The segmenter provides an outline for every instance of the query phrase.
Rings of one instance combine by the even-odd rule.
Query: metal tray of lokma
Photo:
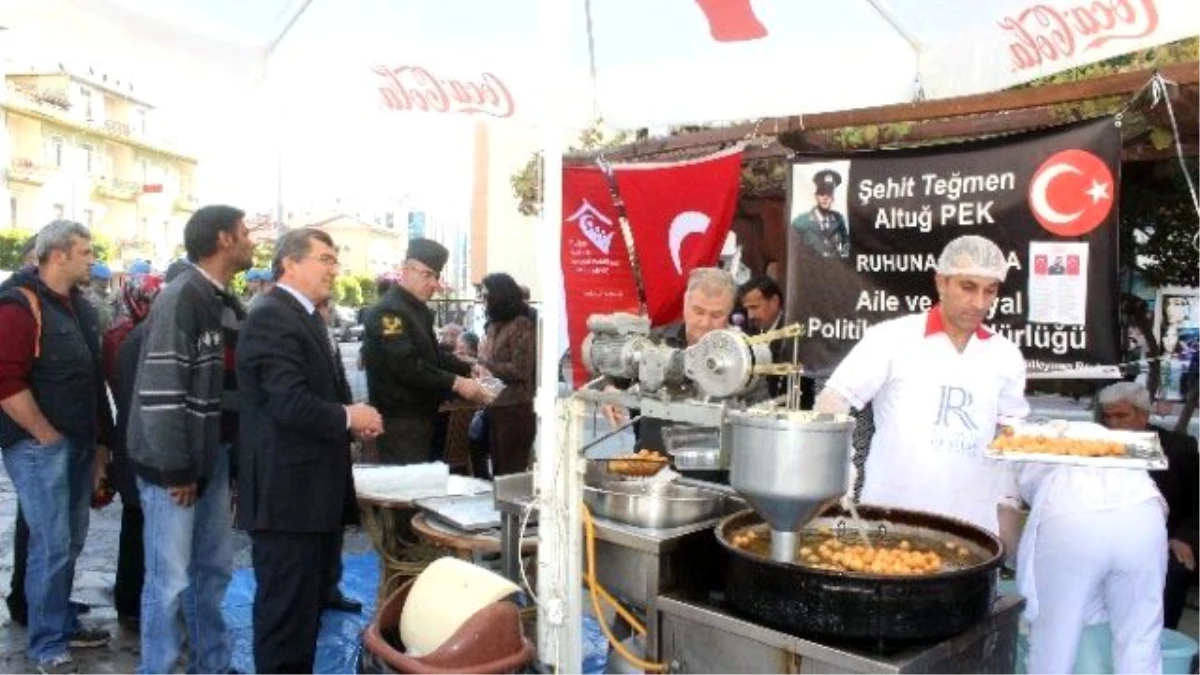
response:
[[[1051,420],[1040,422],[1026,422],[1002,426],[995,439],[989,445],[984,456],[997,461],[1060,464],[1087,467],[1146,470],[1166,470],[1168,463],[1157,434],[1153,432],[1138,432],[1108,429],[1096,423],[1059,420]]]

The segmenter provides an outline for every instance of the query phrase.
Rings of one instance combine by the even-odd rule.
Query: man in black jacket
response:
[[[369,439],[382,431],[382,419],[371,406],[353,403],[342,363],[333,354],[325,325],[315,308],[329,297],[339,264],[332,239],[322,230],[306,228],[289,231],[279,240],[272,267],[278,285],[252,311],[242,329],[237,357],[241,427],[238,487],[238,526],[250,532],[257,588],[254,606],[254,654],[257,673],[312,673],[321,605],[332,582],[330,557],[337,554],[343,526],[357,521],[356,497],[351,470],[350,433]]]
[[[417,239],[410,243],[400,279],[369,312],[365,326],[362,353],[367,375],[369,399],[381,412],[386,422],[386,431],[377,441],[381,462],[391,464],[411,464],[431,461],[436,418],[438,405],[453,393],[469,400],[486,403],[488,394],[470,377],[471,367],[439,347],[433,331],[433,314],[426,304],[440,286],[440,273],[448,258],[448,250],[433,240]]]
[[[72,646],[97,646],[108,641],[107,632],[83,630],[69,601],[76,561],[83,547],[88,527],[94,461],[111,434],[112,424],[100,361],[98,319],[94,309],[83,298],[77,286],[87,280],[93,256],[90,231],[72,221],[54,221],[40,231],[36,246],[39,267],[20,271],[12,287],[0,294],[0,322],[6,337],[0,344],[0,440],[5,466],[13,481],[30,533],[25,595],[28,605],[28,659],[39,672],[70,672],[75,668],[68,650]]]
[[[1170,552],[1164,589],[1164,627],[1174,629],[1178,625],[1190,587],[1197,579],[1197,557],[1200,522],[1197,515],[1200,508],[1200,465],[1196,439],[1149,425],[1151,403],[1148,391],[1136,382],[1119,382],[1099,391],[1098,398],[1103,424],[1109,428],[1133,431],[1154,431],[1158,436],[1168,461],[1168,470],[1148,472],[1168,504],[1167,533]]]
[[[232,572],[231,520],[229,506],[229,438],[222,433],[222,404],[226,387],[226,329],[230,304],[239,304],[227,288],[233,276],[251,265],[254,247],[241,210],[228,206],[208,205],[196,211],[184,227],[184,240],[189,260],[158,295],[145,322],[146,326],[125,433],[129,459],[135,473],[144,517],[145,573],[140,621],[142,673],[172,672],[182,651],[183,635],[179,625],[186,625],[189,637],[189,672],[227,672],[231,650],[221,606]]]

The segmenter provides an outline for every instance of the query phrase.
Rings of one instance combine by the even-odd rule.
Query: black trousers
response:
[[[431,462],[434,456],[433,445],[435,428],[434,415],[422,417],[384,417],[384,431],[376,440],[380,463],[403,465]]]
[[[123,503],[117,567],[114,591],[114,605],[119,616],[139,617],[145,572],[144,545],[143,537],[144,515],[140,506]]]
[[[27,606],[25,594],[25,584],[30,533],[19,504],[14,528],[13,553],[13,569],[10,593],[6,600],[11,616],[17,616],[22,617],[22,624],[27,612]]]
[[[1188,594],[1192,583],[1196,580],[1198,572],[1194,570],[1188,570],[1183,564],[1178,561],[1173,553],[1168,553],[1168,563],[1164,589],[1164,627],[1172,630],[1177,629],[1181,616],[1185,607]]]
[[[266,531],[251,532],[253,563],[257,584],[253,613],[254,652],[256,673],[313,673],[322,604],[331,585],[332,563],[330,559],[340,548],[341,532],[321,533],[301,533]]]

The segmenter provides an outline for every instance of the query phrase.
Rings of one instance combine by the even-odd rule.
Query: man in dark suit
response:
[[[745,283],[740,289],[740,303],[746,312],[749,322],[748,334],[755,335],[778,329],[784,326],[784,317],[782,292],[778,284],[770,277],[760,276]],[[774,362],[788,362],[792,361],[793,342],[789,340],[778,340],[769,344]],[[814,383],[812,378],[803,377],[799,379],[800,393],[800,406],[804,409],[811,409],[814,396]],[[766,380],[771,397],[777,397],[787,392],[787,376],[768,376]]]
[[[342,364],[331,351],[327,331],[315,308],[329,297],[339,264],[332,239],[322,230],[303,228],[287,232],[278,242],[272,268],[278,285],[253,309],[243,328],[236,361],[242,406],[238,525],[250,532],[257,589],[254,607],[254,650],[257,673],[312,673],[321,606],[330,584],[331,556],[337,555],[343,526],[357,521],[357,512],[350,451],[351,434],[370,439],[382,432],[382,419],[374,407],[353,403]]]
[[[1196,439],[1148,424],[1152,405],[1149,392],[1136,382],[1119,382],[1102,389],[1098,395],[1100,417],[1103,424],[1109,428],[1132,431],[1154,431],[1158,436],[1168,462],[1167,470],[1149,472],[1168,505],[1167,531],[1169,552],[1167,572],[1164,587],[1164,628],[1176,629],[1183,611],[1190,587],[1197,579],[1197,550],[1200,537],[1200,462]]]

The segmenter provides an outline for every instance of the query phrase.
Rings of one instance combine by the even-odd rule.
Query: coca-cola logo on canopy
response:
[[[1095,0],[1067,4],[1038,3],[1000,20],[997,24],[1008,34],[1013,70],[1018,71],[1069,58],[1117,40],[1136,40],[1152,34],[1158,27],[1159,19],[1154,0]]]
[[[508,88],[495,74],[485,72],[475,79],[457,79],[437,76],[425,67],[402,65],[393,67],[377,66],[371,71],[383,80],[378,89],[383,107],[389,110],[446,113],[481,114],[501,118],[511,117],[514,112],[514,102]]]

